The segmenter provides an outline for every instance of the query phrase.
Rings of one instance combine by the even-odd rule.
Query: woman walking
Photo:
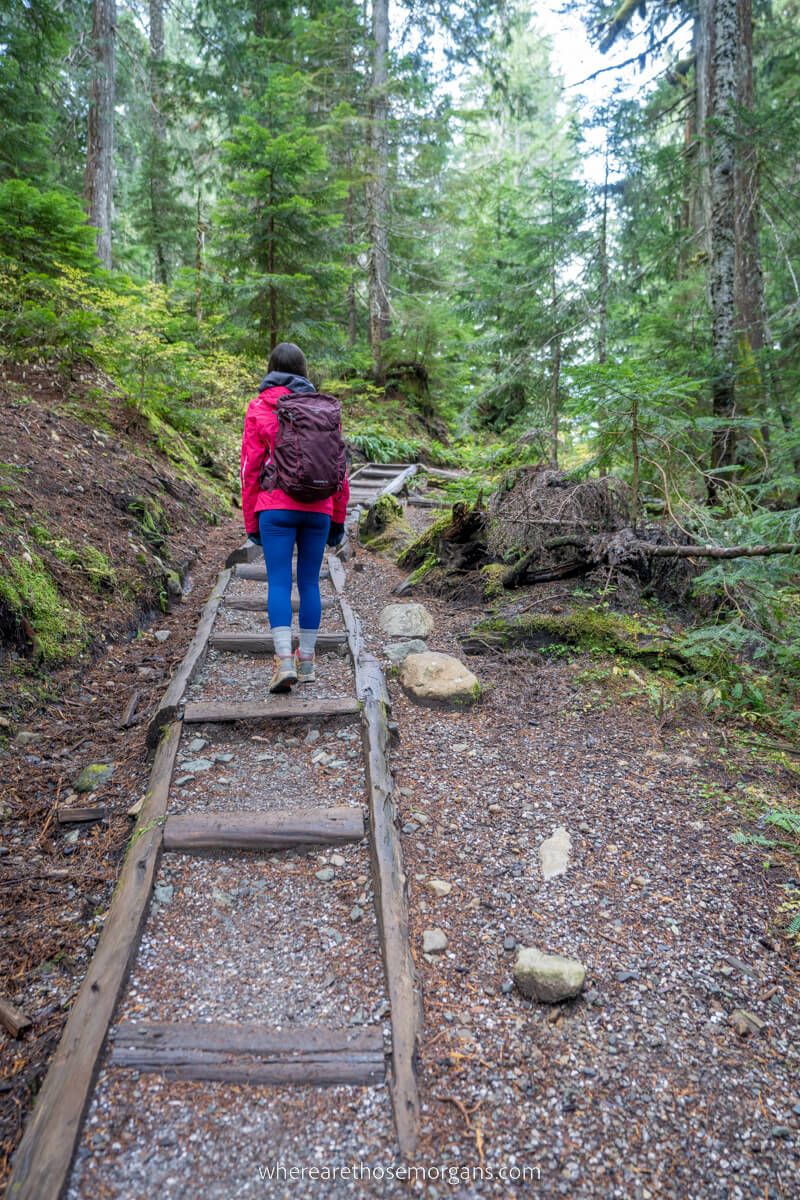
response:
[[[275,657],[269,692],[288,692],[294,684],[315,680],[315,648],[321,617],[319,575],[326,544],[333,547],[342,542],[349,490],[338,400],[318,393],[308,379],[305,354],[293,343],[279,343],[272,352],[259,395],[249,405],[245,419],[241,456],[242,504],[246,533],[263,548],[268,578],[267,606]],[[297,545],[297,585],[299,593],[299,648],[294,656],[292,650],[292,556]]]

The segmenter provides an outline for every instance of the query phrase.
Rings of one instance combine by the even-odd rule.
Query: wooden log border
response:
[[[10,1200],[58,1200],[65,1187],[84,1116],[117,1000],[138,947],[161,851],[163,824],[182,725],[176,720],[165,729],[155,754],[148,789],[128,847],[103,932],[71,1009],[60,1040],[14,1158],[7,1195]]]
[[[147,738],[148,746],[153,747],[158,741],[162,728],[177,718],[184,693],[206,656],[210,634],[225,590],[231,577],[231,568],[225,568],[219,575],[201,615],[199,624],[185,656],[169,684],[149,724]]]
[[[399,1148],[404,1158],[411,1159],[417,1148],[420,1126],[420,1104],[417,1078],[419,1046],[423,1020],[422,999],[410,946],[407,882],[398,830],[399,823],[389,762],[390,728],[390,698],[378,660],[364,647],[360,621],[342,594],[345,572],[335,555],[327,556],[353,656],[357,696],[362,705],[362,737],[366,768],[370,835],[369,848],[382,955],[391,1009],[392,1052],[389,1084]]]

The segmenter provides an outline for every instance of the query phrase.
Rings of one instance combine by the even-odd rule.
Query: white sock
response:
[[[299,648],[300,656],[304,658],[310,658],[314,656],[316,643],[318,632],[318,628],[314,629],[305,629],[301,628],[299,632]]]
[[[272,627],[271,632],[273,640],[275,655],[282,659],[287,659],[292,657],[292,631],[290,626],[283,627]]]

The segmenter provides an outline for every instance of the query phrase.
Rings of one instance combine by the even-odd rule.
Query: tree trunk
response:
[[[709,279],[714,365],[712,388],[712,411],[718,423],[712,434],[711,469],[715,473],[736,463],[736,433],[728,422],[736,415],[736,180],[737,176],[736,113],[738,96],[739,48],[739,0],[702,0],[709,40],[708,122],[714,122],[706,131],[710,136],[710,206],[711,210]],[[713,501],[718,494],[720,478],[712,476],[709,482],[709,498]]]
[[[606,145],[604,179],[602,198],[599,250],[599,283],[597,353],[598,363],[603,364],[607,361],[608,317],[608,289],[609,285],[607,228],[608,218],[608,187],[609,165],[608,145]]]
[[[551,312],[552,326],[550,396],[550,434],[549,465],[554,468],[558,468],[559,423],[560,415],[560,378],[562,349],[558,310],[558,283],[555,247],[555,202],[552,177],[551,179],[551,236],[552,246],[551,269]]]
[[[204,266],[205,225],[202,218],[202,193],[198,187],[196,207],[195,254],[195,318],[198,324],[202,323],[203,317],[202,294],[202,274]]]
[[[89,100],[86,165],[84,183],[85,200],[89,223],[97,229],[97,253],[103,265],[110,270],[112,263],[112,225],[113,203],[116,0],[93,0],[92,41],[92,71]]]
[[[160,72],[164,57],[164,23],[163,0],[149,0],[150,85],[152,149],[150,167],[150,182],[151,226],[153,234],[154,271],[156,281],[166,286],[169,280],[168,261],[164,224],[166,180],[164,174],[164,150],[166,142],[166,129],[162,110],[161,79]]]
[[[389,259],[388,250],[388,93],[389,9],[388,0],[373,0],[372,17],[373,59],[369,111],[370,121],[369,130],[371,165],[368,187],[368,231],[369,251],[368,274],[369,309],[369,338],[372,351],[373,373],[376,380],[381,383],[386,375],[381,346],[389,335],[390,323],[388,288]]]

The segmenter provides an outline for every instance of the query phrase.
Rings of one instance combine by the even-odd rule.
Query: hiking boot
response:
[[[273,659],[273,672],[269,686],[269,693],[284,693],[290,691],[291,687],[298,681],[298,676],[293,658],[283,659],[276,656]]]
[[[315,674],[315,658],[305,659],[300,657],[299,652],[296,652],[295,659],[295,665],[297,680],[299,684],[314,682],[316,677]]]

